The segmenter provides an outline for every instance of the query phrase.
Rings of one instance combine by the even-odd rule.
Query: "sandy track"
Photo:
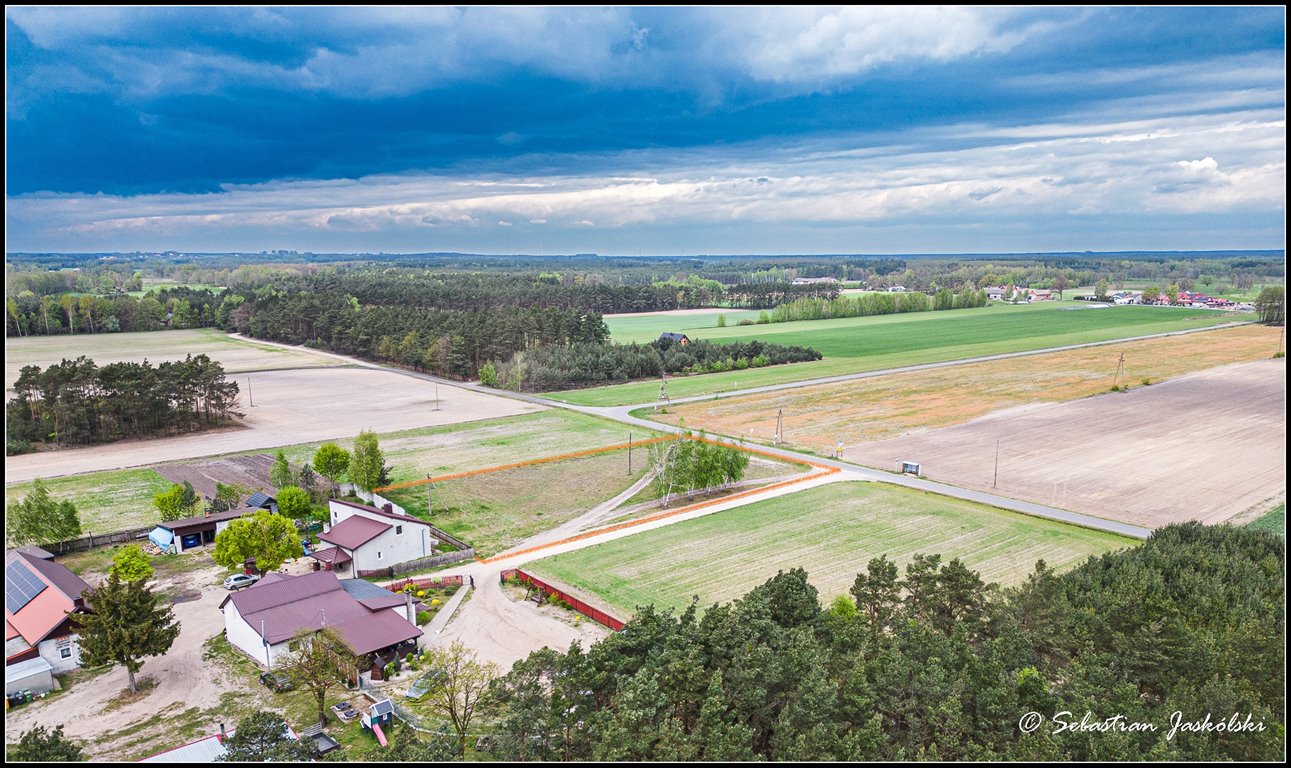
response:
[[[88,472],[125,468],[240,451],[268,448],[318,440],[351,438],[365,428],[383,432],[509,416],[541,410],[541,406],[443,384],[438,384],[439,410],[435,410],[435,384],[388,371],[365,368],[326,368],[258,372],[231,377],[240,385],[244,427],[171,438],[118,442],[109,445],[35,453],[6,459],[6,483]]]
[[[1000,443],[998,494],[1153,528],[1180,521],[1222,522],[1271,497],[1285,494],[1285,366],[1282,360],[1267,360],[1217,368],[1125,393],[1110,393],[1074,402],[1009,409],[957,426],[904,436],[844,450],[846,460],[893,471],[901,460],[918,461],[930,479],[976,489],[991,490],[997,439]]]
[[[217,608],[228,592],[219,586],[200,586],[201,599],[173,604],[173,611],[182,628],[179,636],[165,656],[147,658],[135,679],[153,678],[157,686],[138,700],[105,714],[103,707],[128,689],[127,672],[118,667],[84,682],[77,683],[71,691],[46,702],[37,702],[6,716],[6,729],[20,733],[38,724],[51,728],[64,724],[66,734],[82,741],[90,758],[112,751],[118,746],[113,739],[101,740],[103,736],[161,715],[174,715],[192,707],[205,708],[218,705],[222,693],[246,688],[245,682],[228,679],[216,665],[203,661],[204,643],[224,629],[223,613]],[[209,568],[176,576],[187,589],[212,583],[225,570],[213,564]],[[129,738],[138,738],[142,731]]]

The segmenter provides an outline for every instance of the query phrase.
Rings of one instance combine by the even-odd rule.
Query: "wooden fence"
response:
[[[146,528],[118,531],[100,534],[90,534],[84,537],[59,543],[39,545],[43,548],[56,554],[85,551],[97,547],[132,542],[144,538],[153,530],[154,525]]]
[[[621,630],[624,625],[623,621],[601,610],[596,608],[558,588],[540,580],[533,576],[518,569],[509,569],[502,571],[500,578],[504,582],[512,576],[518,577],[522,583],[526,583],[562,600],[570,605],[574,610],[615,631]]]
[[[383,576],[392,578],[399,575],[452,563],[473,559],[475,552],[473,548],[469,547],[459,551],[412,560],[379,569],[357,571],[358,577]]]

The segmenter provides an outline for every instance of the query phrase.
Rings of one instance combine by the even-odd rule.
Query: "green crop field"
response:
[[[1091,556],[1135,544],[1131,539],[940,496],[881,484],[853,482],[829,484],[622,538],[531,563],[524,568],[541,577],[549,577],[602,601],[626,619],[639,604],[682,609],[697,594],[702,607],[734,599],[782,570],[804,567],[824,602],[847,591],[871,558],[886,555],[903,567],[917,553],[941,555],[944,562],[957,557],[988,581],[1009,585],[1023,581],[1041,558],[1053,569],[1069,569]]]
[[[826,357],[819,361],[669,379],[668,394],[673,398],[723,393],[738,389],[917,364],[1109,340],[1216,325],[1248,318],[1209,310],[1140,306],[1119,306],[1095,310],[1080,302],[1053,302],[1018,306],[997,304],[985,308],[716,328],[696,332],[695,337],[712,340],[755,339],[774,344],[813,346]],[[554,399],[583,405],[604,406],[653,402],[658,394],[659,382],[650,381],[552,393]]]
[[[620,443],[627,440],[628,428],[603,419],[556,409],[551,409],[512,417],[379,434],[380,444],[391,470],[392,483],[424,478],[428,474],[448,474]],[[65,476],[45,481],[55,500],[71,500],[80,511],[83,531],[101,533],[146,526],[160,520],[151,500],[154,493],[170,488],[170,483],[150,467]],[[309,442],[281,448],[293,465],[311,460],[321,442]],[[16,503],[30,490],[31,482],[6,484],[6,504]],[[259,449],[222,455],[273,454],[276,449]],[[632,431],[635,439],[657,436],[638,428]],[[353,441],[340,441],[340,446],[350,451]],[[644,465],[645,450],[633,453]],[[182,462],[199,463],[215,456]]]
[[[654,341],[664,332],[680,332],[696,338],[701,337],[707,338],[707,332],[722,330],[718,328],[718,316],[724,317],[728,327],[736,326],[740,320],[757,321],[760,310],[716,310],[711,313],[681,314],[668,314],[650,313],[609,317],[603,319],[611,333],[611,340],[621,343],[646,343]]]
[[[1285,503],[1279,505],[1267,513],[1248,524],[1251,528],[1270,531],[1276,533],[1285,537],[1286,533],[1285,522]]]

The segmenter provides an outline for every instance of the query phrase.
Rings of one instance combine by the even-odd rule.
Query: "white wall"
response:
[[[53,674],[61,674],[79,668],[80,664],[80,649],[77,635],[73,634],[60,638],[50,638],[39,643],[37,647],[39,655],[51,665]],[[61,658],[61,648],[70,648],[72,655],[68,658]]]
[[[391,525],[391,528],[352,551],[356,570],[373,570],[416,559],[433,555],[433,546],[436,541],[430,534],[429,525],[394,519],[332,501],[329,505],[334,525],[354,515]],[[402,534],[394,532],[402,526]]]
[[[234,603],[230,601],[224,608],[227,639],[230,643],[244,652],[261,666],[266,666],[266,650],[261,639],[259,627],[252,627],[239,613]],[[289,652],[288,643],[284,641],[269,647],[270,666],[277,667],[283,656]]]

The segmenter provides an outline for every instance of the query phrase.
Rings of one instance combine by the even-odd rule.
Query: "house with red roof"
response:
[[[328,627],[336,629],[350,650],[361,658],[384,658],[413,651],[423,633],[415,624],[416,613],[426,608],[408,595],[394,593],[361,579],[339,580],[334,572],[323,570],[294,577],[271,573],[250,587],[230,594],[220,605],[225,617],[227,640],[262,666],[272,669],[290,652],[289,642],[302,631],[319,631]]]
[[[330,525],[318,538],[332,546],[309,554],[327,569],[354,576],[362,576],[405,562],[433,556],[438,539],[434,537],[429,523],[394,511],[391,505],[380,508],[343,500],[331,500],[329,504]]]
[[[5,596],[6,600],[6,693],[27,689],[38,692],[53,690],[53,675],[76,669],[80,664],[80,651],[71,615],[88,610],[81,595],[90,586],[65,567],[54,562],[43,550],[25,548],[6,552]]]

